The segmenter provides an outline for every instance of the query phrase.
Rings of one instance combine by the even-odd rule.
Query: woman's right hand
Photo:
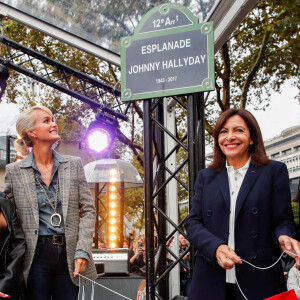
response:
[[[219,265],[224,269],[232,269],[235,264],[237,263],[241,264],[242,263],[241,259],[235,252],[235,251],[228,246],[224,244],[222,244],[217,248],[216,253],[216,258],[218,262]]]
[[[0,298],[9,298],[10,296],[1,292],[0,293]]]

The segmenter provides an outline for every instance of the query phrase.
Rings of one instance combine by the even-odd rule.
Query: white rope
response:
[[[81,300],[79,299],[80,295],[80,284],[81,286],[80,279],[81,277],[79,275],[79,287],[78,296],[77,300]]]
[[[289,253],[294,255],[297,256],[299,256],[294,253],[286,250],[284,250],[280,256],[275,263],[274,262],[271,266],[265,267],[260,267],[256,266],[245,260],[241,259],[241,261],[242,261],[257,269],[262,270],[270,269],[271,268],[275,266],[281,259],[284,254],[285,253]],[[246,300],[248,300],[248,299],[243,292],[240,286],[236,277],[236,275],[234,275],[235,277],[236,282],[239,289],[241,293]]]
[[[85,286],[83,286],[82,289],[82,300],[85,300]]]
[[[108,288],[107,287],[100,284],[93,280],[89,279],[89,278],[84,276],[84,275],[77,273],[75,274],[79,275],[79,279],[80,281],[80,277],[81,277],[91,282],[95,285],[95,284],[115,294],[116,294],[125,299],[132,300],[134,299],[132,299],[127,297],[115,291]],[[83,294],[84,292],[84,285],[83,287]],[[94,298],[94,294],[93,292],[93,296]],[[83,300],[85,299],[83,298],[82,298]]]

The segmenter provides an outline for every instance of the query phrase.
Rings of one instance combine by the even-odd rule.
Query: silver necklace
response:
[[[57,183],[56,194],[55,203],[54,207],[50,200],[47,194],[47,193],[42,185],[39,180],[35,172],[34,171],[34,175],[38,183],[43,191],[45,195],[47,200],[54,211],[50,218],[50,222],[51,226],[56,227],[60,227],[62,218],[61,217],[61,216],[57,211],[58,196],[59,184],[58,175],[57,178]],[[58,222],[57,223],[53,223],[55,217],[58,218]]]

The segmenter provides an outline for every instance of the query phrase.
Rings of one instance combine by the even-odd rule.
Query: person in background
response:
[[[190,252],[187,252],[183,258],[182,257],[182,262],[184,263],[186,267],[184,267],[181,263],[180,266],[180,281],[181,295],[184,296],[188,296],[191,282],[190,267]],[[188,246],[186,238],[181,234],[179,234],[179,253],[180,255],[185,252],[188,248]]]
[[[98,249],[106,249],[107,247],[105,241],[103,239],[99,239],[98,242]]]
[[[51,111],[43,106],[34,106],[22,112],[19,116],[16,123],[16,130],[20,137],[15,143],[16,149],[22,156],[27,156],[24,160],[10,164],[6,166],[5,183],[4,191],[8,198],[15,202],[18,214],[25,236],[27,246],[24,261],[24,278],[27,284],[27,292],[30,300],[76,300],[78,295],[79,273],[93,280],[97,277],[96,269],[91,255],[95,218],[95,209],[89,186],[86,180],[83,167],[80,158],[61,155],[52,150],[52,145],[60,140],[57,124]],[[85,284],[87,280],[80,278],[80,284]]]
[[[144,235],[140,235],[135,238],[133,245],[133,250],[130,250],[129,255],[130,270],[132,273],[136,273],[143,274],[143,269],[145,265],[145,239]]]
[[[294,264],[294,266],[291,267],[288,273],[287,280],[287,289],[290,290],[294,290],[298,299],[300,299],[300,268],[296,266],[296,264]]]
[[[14,203],[7,198],[4,193],[0,192],[0,246],[1,244],[0,253],[0,298],[8,298],[14,300],[20,299],[19,298],[23,281],[23,276],[22,272],[23,268],[23,261],[26,248],[24,234],[18,219]]]
[[[229,300],[242,299],[241,290],[248,299],[263,299],[287,291],[282,267],[279,262],[271,268],[262,270],[257,269],[240,260],[243,259],[258,267],[264,267],[271,266],[280,256],[282,251],[290,251],[286,253],[296,259],[296,264],[300,267],[300,251],[299,242],[295,239],[297,232],[292,213],[288,171],[286,167],[282,162],[269,160],[266,154],[259,125],[251,113],[244,109],[237,109],[233,108],[223,112],[217,121],[214,131],[214,151],[212,164],[207,168],[200,171],[195,183],[195,194],[191,202],[191,210],[185,221],[185,226],[188,238],[196,250],[196,261],[189,296],[189,300],[203,299],[207,300],[224,299]]]
[[[125,248],[129,249],[129,241],[126,239],[124,239],[123,242],[123,248]]]
[[[136,236],[135,231],[134,229],[130,229],[129,232],[129,238],[128,236],[129,244],[129,249],[133,249],[133,247],[134,241]]]

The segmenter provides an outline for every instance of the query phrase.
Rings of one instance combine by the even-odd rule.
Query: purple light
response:
[[[108,132],[106,130],[102,129],[96,129],[89,134],[87,138],[88,143],[88,147],[92,150],[93,150],[99,153],[104,150],[109,146],[110,142],[110,136]]]

